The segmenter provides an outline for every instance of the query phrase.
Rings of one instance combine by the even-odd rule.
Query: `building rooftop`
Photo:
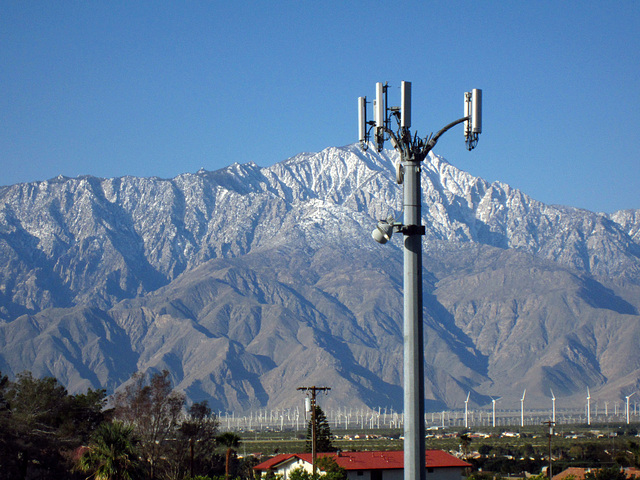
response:
[[[346,470],[353,470],[404,469],[404,451],[364,451],[360,452],[318,453],[318,458],[329,456],[334,459],[338,465]],[[457,467],[465,468],[471,465],[442,450],[427,450],[425,456],[427,468],[442,468]],[[273,469],[283,462],[287,462],[294,458],[302,460],[310,464],[312,463],[312,453],[297,453],[295,454],[280,454],[254,467],[255,470],[263,471]]]

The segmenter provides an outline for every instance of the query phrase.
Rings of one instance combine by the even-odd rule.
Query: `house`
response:
[[[552,480],[563,480],[569,477],[575,480],[584,480],[586,473],[590,472],[591,469],[576,467],[570,467],[555,475],[553,475]]]
[[[598,470],[598,468],[588,468],[570,467],[558,474],[553,476],[551,480],[563,480],[569,478],[573,480],[584,480],[587,473],[596,473]],[[640,478],[640,470],[636,468],[631,467],[622,469],[626,473],[627,478],[631,479],[636,478]]]
[[[326,456],[330,457],[347,472],[347,480],[403,480],[404,467],[403,463],[404,457],[404,451],[364,451],[356,452],[319,453],[318,458]],[[426,450],[426,480],[461,480],[465,468],[470,467],[469,463],[463,461],[441,450]],[[310,472],[312,471],[312,455],[308,453],[301,453],[297,454],[281,454],[257,465],[254,469],[259,477],[263,477],[270,471],[286,480],[290,471],[300,467]]]

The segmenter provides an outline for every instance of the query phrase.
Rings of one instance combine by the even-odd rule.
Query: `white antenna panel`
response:
[[[376,85],[376,101],[374,105],[376,127],[385,127],[385,114],[386,112],[383,89],[383,84],[379,81]]]
[[[472,106],[471,115],[471,119],[472,133],[480,134],[482,131],[482,90],[478,89],[472,89],[471,102]]]
[[[311,402],[309,397],[306,397],[305,400],[305,411],[307,412],[311,412]]]
[[[366,135],[366,97],[358,97],[358,114],[359,138],[358,136],[360,142],[364,142]]]
[[[401,81],[401,127],[410,128],[411,124],[411,82]]]

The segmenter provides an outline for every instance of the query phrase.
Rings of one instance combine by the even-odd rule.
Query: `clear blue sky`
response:
[[[461,126],[442,137],[435,151],[458,167],[489,180],[501,180],[546,203],[557,203],[608,212],[640,206],[640,1],[334,1],[14,1],[0,0],[0,185],[51,178],[59,174],[111,177],[127,175],[171,177],[201,168],[215,170],[237,161],[267,166],[303,151],[312,152],[357,141],[357,96],[373,97],[375,81],[388,81],[395,89],[403,79],[413,82],[413,129],[423,136],[462,116],[463,92],[472,88],[484,89],[483,133],[476,151],[465,151]],[[391,90],[390,104],[398,104],[399,90]]]

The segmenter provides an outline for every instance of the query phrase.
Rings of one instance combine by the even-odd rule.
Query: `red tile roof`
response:
[[[403,469],[404,451],[366,451],[360,452],[319,453],[318,457],[328,456],[334,459],[338,465],[346,470],[352,470]],[[471,465],[441,450],[426,450],[426,466],[429,468],[439,468],[456,467],[465,468]],[[312,457],[311,453],[301,453],[297,454],[280,454],[254,467],[255,470],[265,471],[271,469],[284,462],[289,460],[294,457],[302,460],[310,464],[312,463]]]
[[[635,476],[636,478],[640,478],[640,469],[633,467],[626,467],[628,468],[624,468],[625,473],[628,479]]]
[[[279,454],[255,466],[254,469],[264,471],[269,470],[275,466],[293,457],[296,457],[296,454]]]
[[[586,473],[591,472],[596,472],[600,469],[596,468],[591,468],[569,467],[560,473],[552,477],[552,480],[562,480],[571,475],[576,480],[584,480]],[[634,477],[639,478],[640,470],[632,467],[623,469],[628,479]]]
[[[570,467],[555,475],[553,475],[552,480],[562,480],[569,476],[573,476],[577,480],[583,480],[585,477],[585,475],[589,469],[578,467]]]

